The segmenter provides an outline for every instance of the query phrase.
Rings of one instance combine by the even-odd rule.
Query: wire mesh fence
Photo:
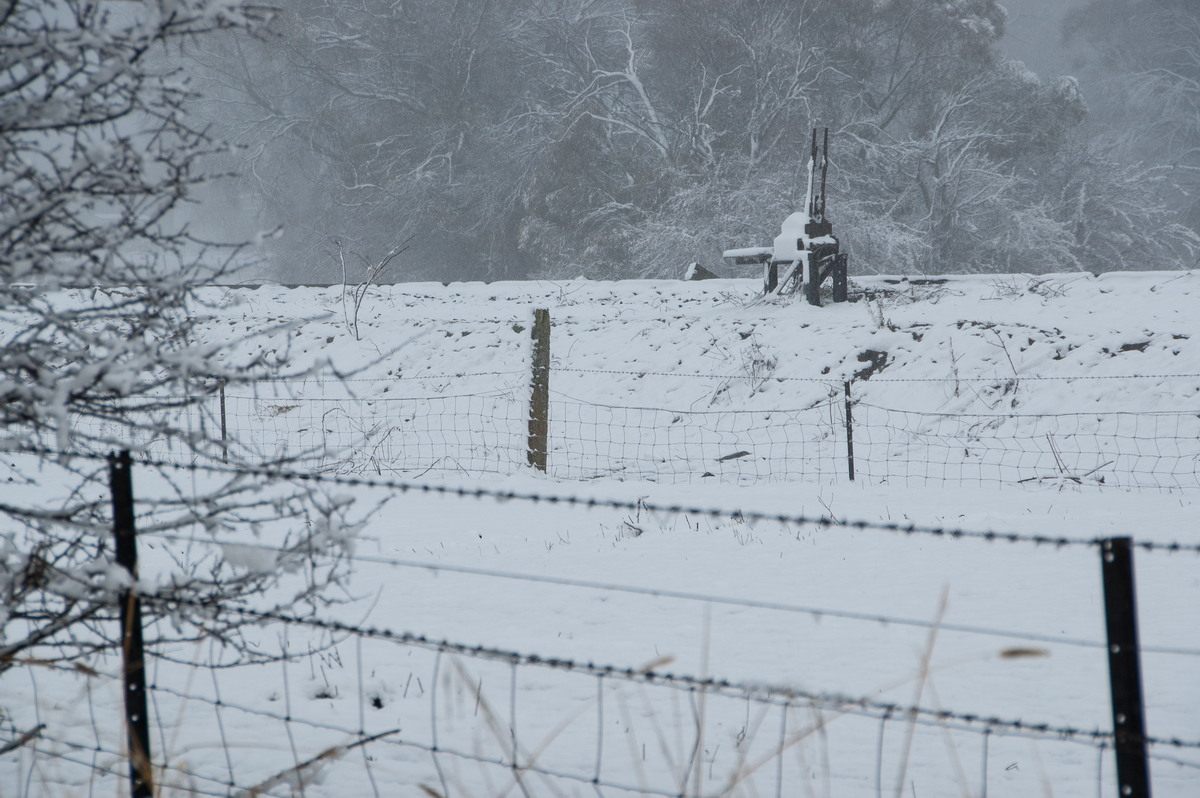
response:
[[[941,414],[892,409],[865,403],[855,406],[854,426],[856,465],[864,480],[896,484],[1015,484],[1039,482],[1146,489],[1194,489],[1200,486],[1200,412],[1016,414]]]
[[[839,441],[836,430],[840,422],[834,402],[799,410],[751,411],[724,410],[688,411],[646,407],[623,407],[560,399],[551,402],[551,442],[550,473],[570,480],[609,477],[668,482],[686,482],[712,479],[725,483],[748,484],[834,477],[844,466],[844,441]]]
[[[256,454],[278,461],[310,462],[320,469],[347,472],[363,471],[412,473],[430,471],[454,471],[466,473],[512,473],[525,463],[526,407],[509,393],[371,399],[331,398],[280,399],[243,396],[226,396],[226,415],[230,445],[248,456]]]
[[[1006,485],[1047,482],[1085,486],[1167,490],[1200,488],[1200,412],[1108,412],[1043,414],[926,412],[892,408],[866,401],[853,401],[849,426],[846,403],[835,397],[841,386],[828,386],[829,399],[798,410],[678,409],[610,404],[551,393],[547,471],[558,478],[577,480],[608,478],[678,483],[712,481],[736,484],[803,481],[838,482],[853,478],[870,483],[912,485]],[[270,459],[308,462],[321,469],[341,472],[414,474],[430,471],[507,474],[527,466],[528,398],[516,389],[488,393],[397,398],[268,398],[228,396],[226,414],[230,445]],[[220,424],[210,408],[208,424]]]
[[[549,391],[546,471],[567,480],[613,479],[679,483],[859,482],[910,486],[1050,484],[1144,490],[1194,490],[1200,487],[1200,410],[1064,412],[952,412],[895,406],[875,398],[896,387],[852,382],[847,401],[845,384],[804,380],[804,407],[663,407],[648,403],[624,403]],[[129,446],[151,457],[191,463],[198,456],[235,456],[239,462],[288,462],[325,472],[412,476],[430,471],[470,475],[514,473],[530,465],[529,388],[516,373],[401,382],[414,391],[411,396],[310,396],[312,385],[278,383],[270,394],[250,395],[211,390],[194,401],[134,424],[93,418],[75,422],[74,445],[93,454]],[[490,379],[501,387],[479,390]]]

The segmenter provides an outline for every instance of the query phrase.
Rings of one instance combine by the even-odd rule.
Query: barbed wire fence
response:
[[[255,676],[275,687],[253,691],[237,687],[246,676],[195,664],[154,662],[148,687],[154,711],[157,782],[167,794],[294,796],[301,793],[387,795],[408,790],[435,795],[503,794],[507,789],[533,795],[557,795],[580,789],[599,795],[795,795],[800,785],[818,778],[839,792],[867,794],[890,790],[905,735],[917,734],[919,747],[937,746],[948,733],[972,764],[963,794],[983,794],[1023,744],[1093,752],[1084,763],[1077,752],[1064,755],[1077,763],[1055,779],[1111,784],[1113,735],[1106,731],[1007,717],[985,716],[794,688],[673,674],[659,670],[576,661],[330,622],[247,611],[248,615],[296,638],[315,628],[338,635],[313,679],[307,651],[255,669]],[[118,713],[95,708],[96,698],[114,692],[119,674],[89,673],[92,723],[43,730],[29,756],[70,759],[86,772],[73,781],[103,793],[126,779]],[[1197,741],[1151,739],[1151,757],[1200,769],[1193,756]],[[399,660],[394,686],[370,675],[383,664]],[[830,750],[837,759],[872,764],[869,770],[822,765]],[[924,775],[922,784],[943,782],[958,794],[952,775],[941,780]]]
[[[259,643],[280,655],[256,666],[229,670],[216,640],[186,650],[146,651],[157,795],[280,796],[339,794],[389,795],[405,789],[438,796],[490,794],[557,795],[797,795],[817,791],[880,795],[904,784],[903,772],[915,749],[949,744],[956,753],[940,775],[923,774],[922,784],[941,783],[946,794],[985,795],[1016,750],[1035,740],[1069,783],[1093,783],[1101,796],[1115,782],[1111,760],[1120,732],[1015,716],[986,716],[931,704],[903,704],[800,687],[667,672],[664,663],[606,663],[436,638],[347,620],[330,611],[299,614],[237,604],[194,603],[189,609],[243,619],[261,631]],[[121,668],[106,660],[99,667],[50,665],[31,657],[26,664],[35,714],[28,728],[0,722],[0,750],[23,758],[24,794],[118,792],[127,772]],[[845,618],[863,623],[916,626],[931,632],[982,635],[1005,641],[1005,657],[1039,656],[1032,643],[1071,644],[1104,656],[1112,641],[1071,640],[1007,630],[694,594],[355,554],[352,559],[393,570],[469,571],[489,579],[552,583],[571,588],[688,600],[704,604]],[[715,517],[784,520],[834,530],[831,519],[613,501],[567,495],[527,494],[265,468],[143,460],[143,466],[186,472],[229,473],[403,492],[428,491],[452,497],[586,508],[607,507]],[[860,522],[849,527],[882,534],[1027,545],[1031,552],[1076,548],[1105,553],[1110,540]],[[1145,737],[1150,759],[1200,773],[1200,740]],[[247,542],[157,530],[139,536],[153,546],[170,541],[221,548]],[[1134,540],[1130,548],[1167,555],[1200,553],[1194,543]],[[166,618],[188,601],[144,587],[138,597]],[[75,683],[78,701],[44,700],[51,677]],[[1200,649],[1145,647],[1143,653],[1197,659]],[[1049,751],[1064,746],[1073,751],[1060,757]]]
[[[1111,756],[1128,734],[1038,718],[1035,706],[1004,717],[953,711],[932,700],[902,704],[781,684],[665,672],[666,663],[601,663],[372,627],[330,611],[300,615],[237,603],[202,608],[244,620],[260,631],[258,644],[278,655],[234,671],[217,647],[146,652],[157,794],[243,796],[395,793],[396,785],[428,795],[661,795],[665,796],[875,794],[901,790],[914,744],[947,745],[956,752],[940,778],[945,794],[986,796],[1011,748],[1032,743],[1073,751],[1054,760],[1070,782],[1093,784],[1101,796],[1117,782]],[[855,383],[782,379],[805,384],[809,402],[793,410],[636,407],[552,390],[548,398],[546,471],[564,480],[616,479],[741,484],[847,480],[903,485],[1030,484],[1181,490],[1200,488],[1200,412],[953,413],[903,410],[860,396]],[[460,487],[415,481],[430,471],[470,476],[515,473],[531,464],[529,372],[418,375],[387,380],[409,396],[315,396],[283,383],[258,395],[234,395],[215,385],[208,400],[186,410],[192,429],[220,430],[226,450],[200,457],[169,439],[137,441],[147,467],[479,499],[754,520],[1031,546],[1031,550],[1082,547],[1102,552],[1107,540],[837,521],[823,518]],[[115,793],[129,776],[129,747],[121,712],[123,667],[102,657],[99,667],[64,668],[31,658],[25,664],[36,716],[26,725],[0,718],[0,753],[21,758],[19,794]],[[402,573],[418,570],[698,603],[1005,639],[1005,657],[1038,656],[1036,645],[1057,644],[1110,655],[1113,642],[730,597],[355,554],[352,560]],[[1142,737],[1150,759],[1200,773],[1200,740]],[[223,548],[248,543],[157,531],[142,539]],[[1196,554],[1200,546],[1184,541],[1133,540],[1131,547],[1152,553]],[[75,683],[77,702],[44,702],[48,679]],[[1134,648],[1157,657],[1199,657],[1200,649],[1160,645]],[[573,369],[560,364],[557,372],[642,379],[652,373]],[[138,597],[170,618],[172,601],[147,589]],[[746,375],[666,374],[715,382],[747,379]],[[1119,379],[1195,379],[1200,375],[1146,375]],[[848,750],[856,767],[833,764]],[[233,451],[238,466],[219,462]]]

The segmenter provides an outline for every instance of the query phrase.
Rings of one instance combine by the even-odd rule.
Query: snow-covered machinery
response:
[[[763,264],[764,270],[764,291],[765,295],[790,293],[802,290],[809,304],[820,306],[820,289],[825,280],[831,280],[833,302],[847,301],[847,254],[841,253],[838,240],[832,233],[832,226],[826,216],[826,192],[828,164],[828,128],[819,147],[817,129],[813,130],[811,155],[808,165],[807,201],[805,210],[791,214],[784,221],[772,247],[757,247],[726,250],[722,256],[737,265]]]

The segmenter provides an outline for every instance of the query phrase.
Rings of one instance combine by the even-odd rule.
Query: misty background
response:
[[[1200,261],[1200,4],[1193,0],[568,0],[356,0],[291,0],[265,30],[197,40],[182,51],[197,94],[189,112],[231,146],[209,166],[232,174],[193,204],[193,229],[222,240],[253,240],[246,277],[324,283],[358,278],[405,240],[384,281],[679,277],[691,261],[732,276],[719,257],[724,248],[769,245],[783,219],[802,205],[811,128],[830,128],[829,214],[855,273],[1046,272],[1192,268]]]

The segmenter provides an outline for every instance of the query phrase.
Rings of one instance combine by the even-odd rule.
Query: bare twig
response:
[[[317,768],[323,762],[338,758],[345,753],[385,737],[400,733],[399,728],[362,738],[343,746],[333,746],[298,764],[274,775],[256,785],[238,794],[238,798],[257,798],[276,785],[282,783],[303,784],[314,775]]]
[[[45,729],[45,724],[38,724],[37,726],[24,733],[18,738],[7,743],[0,747],[0,755],[2,755],[22,747],[40,735],[41,731]]]
[[[921,697],[929,678],[934,647],[947,606],[949,590],[947,586],[943,590],[935,616],[933,624],[930,629],[925,649],[922,655],[912,704],[915,707],[920,705]],[[916,724],[916,713],[910,711],[895,792],[896,798],[901,798],[908,767]]]

